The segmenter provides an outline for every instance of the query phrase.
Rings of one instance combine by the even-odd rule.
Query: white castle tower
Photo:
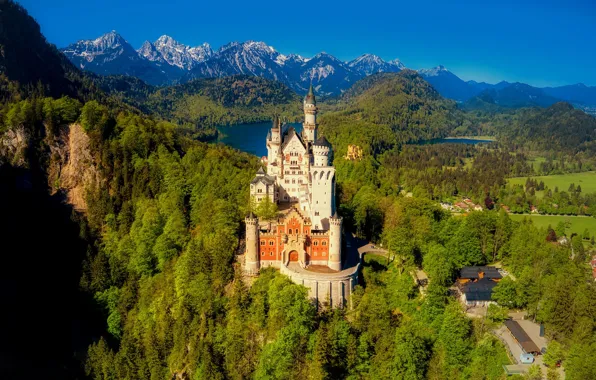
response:
[[[309,143],[314,143],[316,139],[316,135],[317,127],[316,120],[317,110],[316,101],[313,90],[312,83],[310,84],[309,91],[304,100],[304,115],[305,115],[302,134],[305,141]]]
[[[321,137],[313,144],[312,149],[314,159],[313,164],[310,169],[311,183],[311,205],[313,226],[315,230],[329,230],[329,220],[335,212],[335,168],[330,165],[331,159],[331,146],[325,137]]]

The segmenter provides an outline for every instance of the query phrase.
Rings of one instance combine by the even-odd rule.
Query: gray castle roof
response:
[[[311,104],[316,105],[316,100],[313,89],[312,84],[311,82],[309,89],[309,90],[305,98],[305,103],[307,104]]]
[[[303,147],[306,147],[302,138],[300,134],[296,133],[296,131],[293,127],[289,127],[283,141],[284,141],[281,147],[281,151],[285,150],[286,147],[289,143],[291,139],[294,135],[298,138]]]
[[[266,185],[272,185],[276,182],[275,181],[274,177],[267,175],[264,171],[262,167],[257,171],[255,178],[251,181],[251,184],[256,184],[260,182],[265,184]]]
[[[316,146],[322,146],[326,147],[331,148],[331,144],[328,141],[324,136],[322,136],[318,138],[313,145]]]

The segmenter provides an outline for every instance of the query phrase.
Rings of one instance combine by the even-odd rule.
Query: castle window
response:
[[[262,193],[262,189],[258,189],[257,191],[258,193]]]
[[[323,251],[322,255],[325,256],[327,256],[327,252],[325,251]]]
[[[264,256],[265,254],[265,252],[261,252],[261,255]]]
[[[315,240],[313,243],[314,246],[318,246],[318,241]]]
[[[266,244],[267,243],[263,240],[261,240],[260,244],[261,246],[265,246]]]
[[[288,229],[288,234],[292,234],[292,229],[290,229],[292,228]]]
[[[270,246],[273,246],[274,244],[274,240],[270,240],[269,243]]]
[[[270,256],[273,256],[273,252],[270,252]]]
[[[322,243],[323,246],[326,246],[327,244],[326,240],[325,242],[324,240]]]

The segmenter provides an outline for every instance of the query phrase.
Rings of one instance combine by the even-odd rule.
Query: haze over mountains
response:
[[[397,59],[388,62],[373,54],[364,54],[349,62],[342,61],[324,51],[308,59],[296,54],[283,55],[265,43],[256,41],[232,42],[214,51],[208,43],[193,47],[187,46],[165,35],[152,42],[147,41],[137,50],[116,32],[112,31],[94,40],[85,40],[72,44],[60,50],[78,67],[102,75],[119,74],[137,77],[153,85],[163,85],[186,82],[196,78],[219,77],[240,74],[253,75],[281,81],[298,93],[305,92],[311,81],[320,95],[339,95],[361,78],[380,72],[398,72],[407,67]],[[495,84],[463,80],[442,66],[429,69],[421,69],[417,71],[444,96],[460,102],[470,101],[474,104],[486,103],[501,107],[547,106],[561,100],[568,101],[580,106],[596,106],[596,88],[579,84],[557,87],[538,88],[526,84],[502,82]]]

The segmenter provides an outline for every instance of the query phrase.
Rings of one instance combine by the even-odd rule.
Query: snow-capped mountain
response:
[[[118,74],[134,76],[154,85],[165,85],[185,82],[195,78],[218,77],[240,74],[259,76],[280,81],[299,93],[305,93],[311,82],[320,95],[339,95],[362,77],[381,72],[398,72],[406,67],[398,58],[387,62],[374,54],[364,54],[349,62],[344,62],[329,54],[322,52],[309,59],[296,54],[282,54],[262,41],[231,42],[214,52],[208,43],[193,47],[181,43],[166,35],[161,36],[154,42],[145,41],[137,51],[118,33],[112,31],[96,39],[79,41],[61,50],[77,67],[103,75]],[[434,86],[442,96],[464,102],[486,91],[497,91],[497,95],[490,94],[495,103],[505,99],[520,99],[532,96],[538,104],[551,102],[555,98],[583,104],[596,104],[596,87],[589,87],[581,84],[543,89],[544,93],[530,93],[531,88],[524,88],[505,82],[494,84],[462,80],[442,65],[428,69],[421,69],[417,72]]]
[[[253,41],[241,42],[233,42],[223,46],[209,59],[199,64],[189,72],[187,78],[191,79],[201,77],[218,77],[239,74],[245,74],[265,77],[278,80],[283,80],[285,76],[282,68],[286,57],[276,51],[273,47],[269,46],[262,42]]]
[[[367,76],[375,73],[382,72],[397,72],[402,70],[405,66],[397,59],[387,62],[383,60],[379,57],[375,55],[371,54],[364,54],[349,62],[348,61],[348,66],[353,70],[359,73],[363,76]]]
[[[196,47],[191,47],[180,43],[169,36],[163,35],[153,43],[146,41],[138,52],[139,54],[152,61],[162,60],[173,66],[186,70],[190,70],[198,64],[205,61],[214,54],[208,42]]]
[[[77,60],[76,65],[83,69],[89,66],[97,66],[108,63],[123,57],[132,60],[138,59],[135,49],[121,36],[115,31],[111,31],[94,40],[83,40],[69,46],[61,51],[72,60]]]
[[[61,50],[78,68],[104,75],[116,74],[134,76],[142,79],[149,83],[159,85],[169,83],[176,80],[176,71],[168,64],[163,65],[158,62],[151,62],[144,57],[139,55],[137,51],[121,36],[115,31],[111,31],[94,40],[82,40]]]
[[[80,41],[61,50],[79,67],[100,74],[122,74],[135,76],[151,84],[159,85],[185,82],[195,78],[228,76],[238,74],[254,75],[282,81],[297,92],[305,92],[311,82],[321,95],[339,94],[362,77],[379,72],[396,72],[405,67],[399,60],[387,62],[375,55],[365,54],[350,62],[344,62],[327,53],[320,53],[311,58],[306,58],[296,54],[283,55],[265,43],[258,41],[232,42],[213,52],[208,42],[196,47],[185,45],[166,35],[161,36],[154,42],[145,41],[137,51],[125,39],[113,31],[93,40]]]

